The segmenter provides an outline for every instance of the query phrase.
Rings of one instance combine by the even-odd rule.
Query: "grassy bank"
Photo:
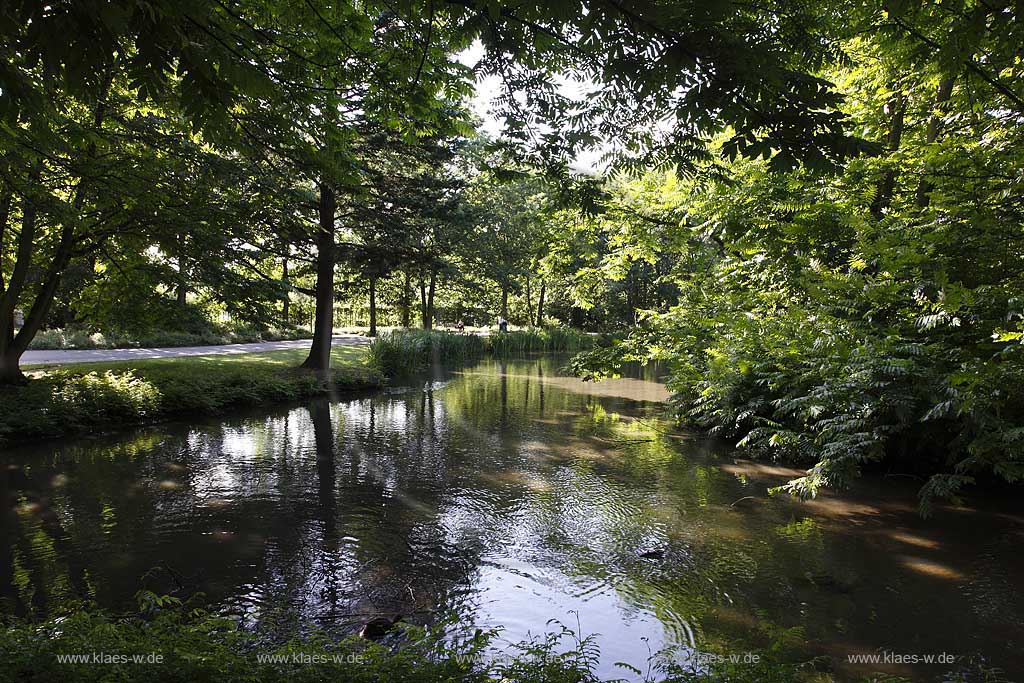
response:
[[[40,624],[14,624],[0,631],[0,682],[40,683],[59,680],[74,683],[145,680],[151,683],[205,681],[231,683],[314,681],[363,682],[456,682],[589,683],[602,680],[595,672],[599,654],[593,642],[568,631],[502,648],[502,657],[493,657],[497,633],[477,631],[461,637],[405,626],[403,635],[390,647],[351,637],[339,640],[320,635],[271,642],[235,628],[231,621],[215,618],[168,597],[142,593],[143,613],[117,618],[90,609]],[[648,680],[680,682],[725,681],[771,683],[825,679],[800,676],[801,667],[765,657],[762,663],[728,667],[719,664],[708,667],[661,666],[655,659]],[[108,662],[67,663],[67,655],[91,656],[95,653],[108,658]],[[132,662],[137,655],[152,661]]]
[[[382,384],[381,375],[366,364],[365,348],[340,346],[333,351],[334,369],[327,380],[297,367],[306,356],[305,348],[255,354],[206,356],[73,365],[65,369],[37,369],[27,371],[32,381],[27,386],[0,388],[0,443],[33,438],[49,438],[90,431],[116,428],[195,414],[217,414],[239,407],[301,399],[342,391],[376,387]]]
[[[575,351],[590,348],[593,342],[592,336],[574,330],[556,329],[520,330],[504,333],[494,333],[487,336],[453,333],[444,331],[396,330],[381,335],[371,343],[369,352],[370,364],[388,376],[399,376],[416,372],[436,363],[449,364],[460,364],[469,362],[485,354],[506,355],[517,353]]]

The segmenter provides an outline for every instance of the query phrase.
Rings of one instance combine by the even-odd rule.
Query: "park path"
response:
[[[244,354],[300,348],[309,348],[311,340],[303,340],[186,347],[111,349],[67,350],[30,350],[25,352],[21,360],[21,365],[58,364],[67,364],[112,361],[123,361],[191,356]],[[333,337],[333,345],[361,345],[370,342],[366,337],[349,334],[340,334]]]

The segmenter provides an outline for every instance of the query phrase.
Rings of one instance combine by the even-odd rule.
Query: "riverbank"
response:
[[[85,683],[145,679],[153,683],[207,680],[223,682],[331,681],[348,682],[404,681],[486,683],[505,681],[560,683],[596,683],[605,679],[593,671],[598,655],[591,640],[566,629],[561,633],[505,646],[497,652],[498,630],[477,631],[452,638],[446,631],[398,624],[386,645],[353,636],[337,639],[326,633],[269,640],[239,629],[228,619],[218,618],[179,599],[141,591],[138,615],[116,618],[102,612],[86,609],[40,624],[18,623],[0,631],[0,660],[5,663],[0,682],[70,680]],[[728,681],[735,683],[766,683],[798,680],[801,672],[814,672],[810,665],[779,661],[774,653],[761,654],[736,666],[711,656],[685,665],[651,655],[651,668],[644,680],[677,683]],[[834,680],[817,676],[816,681]]]
[[[220,414],[241,407],[303,399],[383,386],[383,377],[366,363],[365,347],[341,346],[332,351],[333,367],[328,379],[297,367],[308,353],[303,348],[230,356],[204,356],[80,364],[64,369],[43,368],[26,370],[31,381],[25,386],[0,388],[0,445],[34,438],[56,438],[91,431],[104,431],[198,414]]]

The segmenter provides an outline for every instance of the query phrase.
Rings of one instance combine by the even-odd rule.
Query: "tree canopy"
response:
[[[1016,481],[1024,474],[1020,407],[1013,399],[1022,378],[1022,158],[1024,123],[1021,6],[1009,0],[845,3],[574,0],[558,3],[471,0],[334,3],[318,0],[87,0],[41,3],[24,0],[0,8],[0,383],[23,382],[19,360],[40,332],[62,327],[140,335],[164,327],[201,334],[226,327],[312,329],[309,369],[327,369],[334,328],[386,326],[488,324],[500,315],[519,325],[563,324],[616,335],[616,340],[574,361],[580,372],[605,377],[625,359],[667,361],[679,418],[767,455],[805,464],[809,473],[788,488],[806,497],[882,462],[925,477],[924,502],[985,477]],[[492,113],[503,131],[488,138],[470,112],[475,81],[498,83]],[[581,152],[604,155],[600,167],[588,178],[571,170]]]

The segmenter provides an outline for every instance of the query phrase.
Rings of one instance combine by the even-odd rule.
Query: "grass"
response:
[[[311,332],[302,328],[260,330],[244,328],[207,331],[200,333],[173,331],[155,331],[141,336],[96,332],[75,328],[42,330],[35,336],[28,347],[32,350],[112,349],[199,346],[306,339],[311,338]]]
[[[576,351],[592,347],[593,339],[590,335],[569,329],[554,328],[522,330],[480,336],[473,334],[460,334],[437,330],[393,330],[380,335],[370,345],[369,355],[371,364],[389,377],[401,376],[420,371],[434,363],[459,364],[466,363],[487,353],[499,356],[531,352]]]
[[[0,443],[33,438],[52,438],[78,433],[147,423],[192,414],[218,414],[240,407],[308,398],[340,391],[380,387],[383,381],[380,374],[367,365],[365,348],[341,345],[332,351],[333,369],[327,379],[297,367],[307,355],[305,348],[250,354],[201,356],[80,364],[59,368],[35,367],[25,368],[31,380],[27,386],[0,388]]]

